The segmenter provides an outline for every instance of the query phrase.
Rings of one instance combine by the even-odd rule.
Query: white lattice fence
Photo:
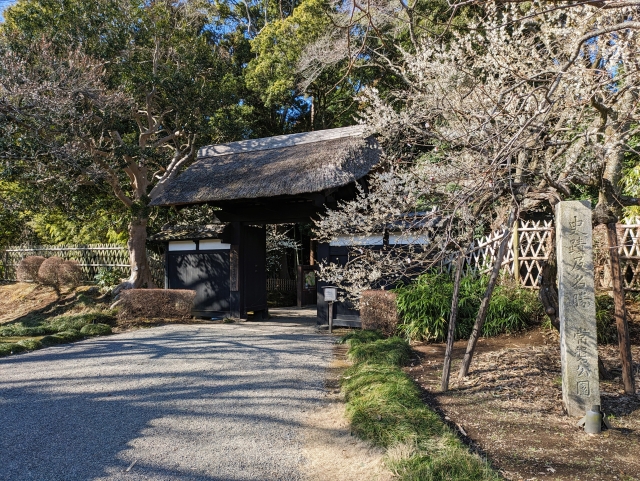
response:
[[[549,238],[552,234],[554,226],[551,219],[545,220],[520,220],[514,227],[508,241],[507,249],[501,267],[513,276],[516,272],[515,278],[521,286],[529,288],[538,288],[540,275],[543,262],[548,259],[550,245]],[[625,289],[631,291],[640,291],[640,224],[618,224],[618,235]],[[465,273],[488,273],[491,269],[495,260],[499,243],[504,234],[504,230],[500,230],[476,240],[469,249],[465,266]],[[453,261],[453,255],[444,262],[446,271],[450,271]]]
[[[553,220],[519,220],[513,227],[502,262],[502,268],[506,270],[512,275],[516,274],[516,278],[522,287],[537,288],[542,264],[548,257],[548,240],[553,227]],[[500,241],[504,236],[504,228],[474,241],[467,254],[466,273],[488,273],[491,269],[495,260]]]
[[[640,290],[640,224],[618,225],[618,239],[620,243],[620,253],[622,264],[621,266],[623,275],[624,287],[628,290]]]
[[[11,247],[2,252],[2,279],[9,281],[16,281],[16,268],[20,261],[27,256],[60,257],[65,259],[78,261],[84,274],[84,280],[92,282],[95,276],[101,268],[111,268],[124,278],[129,276],[129,253],[125,246],[114,244],[100,244],[98,245],[76,245]],[[154,283],[160,286],[164,285],[164,262],[163,257],[151,251],[147,252]]]

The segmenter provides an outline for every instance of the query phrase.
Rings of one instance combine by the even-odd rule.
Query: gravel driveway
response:
[[[135,331],[41,350],[0,360],[0,480],[21,480],[299,480],[304,462],[300,453],[301,423],[323,396],[324,371],[331,358],[331,337],[316,331],[314,325],[302,322],[250,322],[238,324],[173,325]]]

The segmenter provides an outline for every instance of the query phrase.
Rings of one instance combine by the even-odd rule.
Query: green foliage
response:
[[[353,330],[340,338],[337,342],[339,344],[347,344],[350,346],[354,346],[358,344],[371,342],[383,339],[386,337],[379,331],[375,330],[361,330]]]
[[[17,182],[4,181],[2,177],[9,177],[0,164],[0,227],[0,248],[18,243],[23,239],[23,235],[30,212],[29,207],[29,197],[26,192],[26,187]]]
[[[91,324],[111,324],[115,323],[115,317],[112,311],[93,311],[80,314],[57,316],[48,321],[43,321],[34,326],[28,326],[23,323],[17,323],[6,325],[0,328],[0,337],[16,337],[39,336],[53,334],[69,330],[80,330],[85,326]]]
[[[451,301],[453,294],[453,281],[449,275],[443,274],[426,273],[415,279],[412,283],[396,289],[398,307],[401,318],[399,330],[407,339],[433,341],[442,341],[446,339],[451,308]],[[519,331],[540,320],[542,316],[542,307],[534,292],[506,284],[496,286],[494,290],[485,324],[483,328],[483,335],[489,336]],[[487,277],[478,277],[466,276],[461,280],[458,309],[458,318],[456,326],[456,338],[467,338],[470,334],[488,281]]]
[[[74,329],[70,329],[68,330],[62,331],[52,335],[44,336],[40,341],[43,347],[47,347],[55,345],[73,342],[80,339],[84,337],[78,330]]]
[[[90,324],[96,324],[100,323],[105,324],[114,324],[116,320],[113,311],[92,311],[80,314],[57,316],[50,321],[50,326],[57,329],[58,331],[70,329],[80,330],[84,326]]]
[[[495,288],[490,304],[488,316],[482,332],[484,336],[495,336],[504,333],[511,333],[526,329],[527,327],[540,322],[543,317],[543,308],[537,296],[537,292],[528,289],[518,288],[512,285],[500,285]]]
[[[347,403],[347,414],[354,432],[359,436],[381,447],[390,448],[401,445],[409,446],[412,452],[409,456],[399,459],[388,458],[387,463],[402,479],[416,481],[430,480],[473,481],[496,481],[500,478],[477,456],[471,453],[443,422],[436,413],[423,402],[421,391],[399,367],[409,359],[404,355],[410,351],[407,342],[399,338],[375,339],[382,334],[364,330],[360,335],[355,334],[348,336],[352,343],[348,356],[355,361],[355,365],[346,371],[342,381],[342,387]]]
[[[38,349],[42,347],[42,345],[40,341],[36,339],[24,339],[26,340],[22,340],[17,343],[18,344],[22,346],[27,350],[29,351]]]
[[[0,337],[17,337],[38,336],[55,333],[58,330],[47,325],[37,326],[33,327],[25,326],[20,323],[5,326],[0,329]]]
[[[361,363],[346,371],[342,386],[347,402],[347,415],[355,432],[361,437],[370,441],[379,446],[388,447],[398,444],[415,441],[444,433],[446,429],[440,418],[423,403],[419,390],[406,374],[395,366]]]
[[[614,311],[614,301],[612,297],[606,294],[596,296],[596,314],[597,340],[598,344],[613,344],[617,343],[617,327],[615,323]]]
[[[394,366],[403,366],[407,364],[411,357],[411,349],[405,340],[398,337],[393,337],[386,339],[373,340],[372,342],[352,342],[349,351],[349,359],[356,363],[361,363],[388,364]]]
[[[12,354],[16,354],[25,351],[26,349],[24,346],[18,343],[0,343],[0,357],[7,356]]]
[[[444,480],[475,481],[493,480],[497,481],[501,478],[493,471],[487,463],[481,461],[477,455],[472,454],[462,447],[460,441],[452,435],[443,435],[440,443],[434,445],[428,450],[429,454],[418,454],[406,459],[390,462],[390,467],[399,474],[399,481],[440,481]]]
[[[111,213],[104,208],[87,210],[82,214],[75,213],[70,216],[68,212],[63,212],[55,208],[34,214],[28,224],[38,238],[39,242],[46,245],[79,244],[93,244],[106,243],[125,244],[127,240],[126,225],[122,222],[123,216],[119,209],[111,203]]]
[[[120,282],[120,273],[111,268],[100,268],[97,273],[94,277],[96,284],[103,290],[111,288],[118,285]]]
[[[110,326],[106,324],[99,323],[97,324],[88,324],[84,326],[79,330],[81,334],[89,336],[93,336],[108,335],[112,333],[112,330]]]

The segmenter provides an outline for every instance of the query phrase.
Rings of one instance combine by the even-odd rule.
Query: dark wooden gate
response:
[[[242,243],[241,254],[244,258],[243,262],[244,302],[244,307],[245,311],[263,311],[267,309],[266,284],[266,232],[264,227],[260,227],[242,226]]]
[[[192,312],[197,316],[212,316],[218,314],[225,315],[230,311],[229,299],[230,295],[229,276],[229,250],[218,250],[206,252],[179,251],[167,253],[168,289],[189,289],[197,291]]]

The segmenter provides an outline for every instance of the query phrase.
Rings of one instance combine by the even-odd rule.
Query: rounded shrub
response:
[[[41,345],[44,347],[54,346],[55,345],[64,343],[65,341],[56,335],[47,335],[43,337],[42,337],[40,341]]]
[[[71,288],[74,288],[81,284],[83,277],[83,273],[79,263],[74,260],[64,260],[59,266],[59,271],[58,276],[60,284],[67,286]]]
[[[99,323],[97,324],[88,324],[82,327],[80,331],[81,334],[89,336],[94,336],[107,335],[112,333],[112,328],[108,325]]]
[[[45,260],[45,258],[41,256],[29,256],[21,260],[17,267],[16,272],[17,280],[20,282],[34,282],[38,280],[38,275],[39,269],[41,265]]]
[[[63,258],[55,257],[50,257],[43,261],[38,271],[38,282],[43,285],[53,287],[58,290],[60,286],[60,267],[64,262]]]

